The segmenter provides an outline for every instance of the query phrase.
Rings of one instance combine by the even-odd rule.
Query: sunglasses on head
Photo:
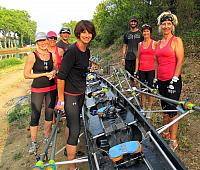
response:
[[[151,26],[147,24],[145,24],[141,26],[143,27],[141,28],[150,28]]]
[[[57,37],[48,37],[48,39],[52,39],[57,40]]]
[[[169,15],[165,15],[161,18],[160,22],[161,21],[162,24],[164,21],[169,21],[173,22],[174,19],[172,15],[170,13]]]

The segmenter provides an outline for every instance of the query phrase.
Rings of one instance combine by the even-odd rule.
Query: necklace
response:
[[[38,51],[37,50],[38,56],[43,63],[43,67],[46,72],[49,68],[48,64],[49,56],[50,53],[47,51],[45,53],[41,53]],[[48,56],[48,57],[47,58],[47,56]]]

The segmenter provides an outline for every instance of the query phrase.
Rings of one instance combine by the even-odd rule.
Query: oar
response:
[[[140,93],[147,95],[152,96],[156,98],[160,99],[169,103],[176,105],[176,106],[179,105],[182,107],[183,107],[184,110],[188,110],[186,109],[191,110],[200,111],[200,107],[195,105],[196,104],[191,103],[189,100],[183,101],[178,101],[173,99],[167,98],[163,96],[150,93],[139,90],[135,87],[132,88],[132,90],[137,92]]]
[[[51,134],[47,143],[44,148],[44,150],[40,157],[40,160],[36,162],[36,164],[33,168],[33,170],[40,170],[44,168],[44,161],[45,157],[48,153],[48,148],[52,140],[56,140],[55,137],[56,139],[56,135],[55,135],[57,130],[58,124],[60,120],[61,116],[61,112],[63,111],[58,111],[57,117],[56,119],[56,123],[52,130]],[[52,146],[53,153],[52,151],[51,155],[51,159],[52,157],[54,160],[55,153],[55,146]],[[53,164],[53,161],[52,162]]]

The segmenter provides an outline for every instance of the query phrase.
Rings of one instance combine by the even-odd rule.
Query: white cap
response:
[[[42,32],[38,32],[37,34],[36,32],[35,38],[35,42],[37,42],[39,40],[46,40],[47,38],[47,37],[46,33]]]

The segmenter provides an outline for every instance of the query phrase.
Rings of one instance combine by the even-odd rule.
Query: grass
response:
[[[15,107],[8,112],[8,119],[9,123],[16,123],[16,126],[19,128],[17,129],[21,129],[25,128],[28,122],[28,119],[27,119],[30,115],[31,111],[30,104],[28,103],[26,104],[20,105],[16,107]]]
[[[12,67],[16,65],[18,65],[24,63],[24,60],[23,59],[15,58],[10,58],[6,59],[0,60],[0,70],[3,70],[5,68]]]
[[[23,154],[20,152],[16,153],[13,155],[13,160],[16,160],[14,161],[19,160],[23,157]]]

